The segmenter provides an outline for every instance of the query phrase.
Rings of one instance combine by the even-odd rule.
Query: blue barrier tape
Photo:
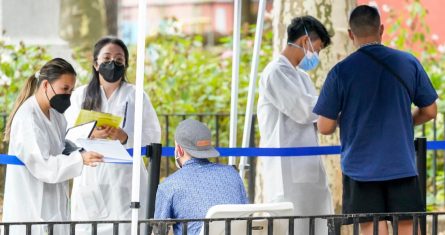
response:
[[[224,157],[233,156],[240,156],[253,157],[257,156],[280,157],[289,157],[302,156],[321,155],[325,155],[340,154],[340,146],[319,146],[317,147],[279,148],[216,148],[220,152],[220,156]],[[174,147],[162,147],[162,156],[174,156]]]
[[[0,154],[0,166],[1,164],[18,165],[24,165],[23,162],[22,162],[15,156],[3,154]]]
[[[315,155],[325,155],[340,154],[340,146],[318,146],[316,147],[307,147],[285,148],[217,148],[217,149],[222,157],[233,156],[240,156],[253,157],[257,156],[278,157],[312,156]],[[0,164],[23,165],[23,163],[15,156],[3,154],[0,154]],[[445,150],[445,141],[428,141],[427,144],[427,150]],[[174,147],[162,147],[162,155],[166,157],[174,155]],[[147,150],[144,146],[141,150],[141,155],[143,156],[147,155]],[[129,148],[131,149],[127,149],[130,155],[133,155],[133,149]]]
[[[445,141],[428,141],[427,144],[427,149],[430,150],[445,150]]]

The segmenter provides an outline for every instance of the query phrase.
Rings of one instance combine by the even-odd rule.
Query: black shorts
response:
[[[381,213],[404,212],[425,212],[425,206],[422,197],[417,176],[384,181],[356,181],[345,175],[343,175],[343,214],[362,213]],[[407,219],[413,217],[405,217],[399,219]]]

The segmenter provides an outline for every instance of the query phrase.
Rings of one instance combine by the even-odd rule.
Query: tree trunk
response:
[[[118,0],[104,0],[105,10],[105,19],[107,30],[108,35],[110,35],[117,36],[118,32]]]
[[[102,36],[107,34],[107,29],[105,26],[105,20],[104,3],[100,0],[61,0],[60,26],[59,31],[60,37],[69,42],[71,48],[76,48],[84,51],[89,52],[96,41]]]
[[[332,36],[332,45],[323,50],[320,55],[320,66],[314,71],[310,73],[310,75],[318,89],[321,87],[330,68],[353,51],[353,46],[347,34],[348,25],[347,20],[349,13],[356,4],[356,0],[336,1],[333,5],[331,0],[317,0],[313,1],[297,0],[274,0],[273,12],[274,54],[276,57],[286,44],[287,36],[287,26],[293,17],[304,15],[312,15],[321,21],[326,27]],[[337,155],[330,155],[323,158],[333,198],[335,213],[341,213],[342,177],[340,165],[340,157]],[[336,134],[328,136],[320,136],[320,145],[339,145],[339,139],[338,132]],[[256,202],[262,202],[262,197],[261,191],[262,181],[261,172],[257,172]],[[258,164],[262,164],[259,159]]]
[[[252,23],[252,18],[251,4],[251,0],[242,0],[242,5],[241,9],[242,13],[241,22],[244,23]]]

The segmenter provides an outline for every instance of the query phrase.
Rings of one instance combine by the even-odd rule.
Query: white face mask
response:
[[[176,149],[174,150],[175,160],[175,164],[178,169],[181,169],[182,167],[179,162],[179,159],[180,157]]]

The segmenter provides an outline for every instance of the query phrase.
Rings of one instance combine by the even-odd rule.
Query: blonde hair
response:
[[[48,80],[50,83],[60,78],[61,75],[66,74],[72,74],[76,76],[76,73],[72,65],[63,59],[59,58],[56,58],[49,61],[35,74],[29,77],[24,86],[21,90],[15,102],[12,110],[8,117],[6,125],[5,130],[3,141],[7,143],[10,139],[11,127],[13,119],[17,111],[25,101],[35,93],[37,89],[40,85],[43,80]]]

